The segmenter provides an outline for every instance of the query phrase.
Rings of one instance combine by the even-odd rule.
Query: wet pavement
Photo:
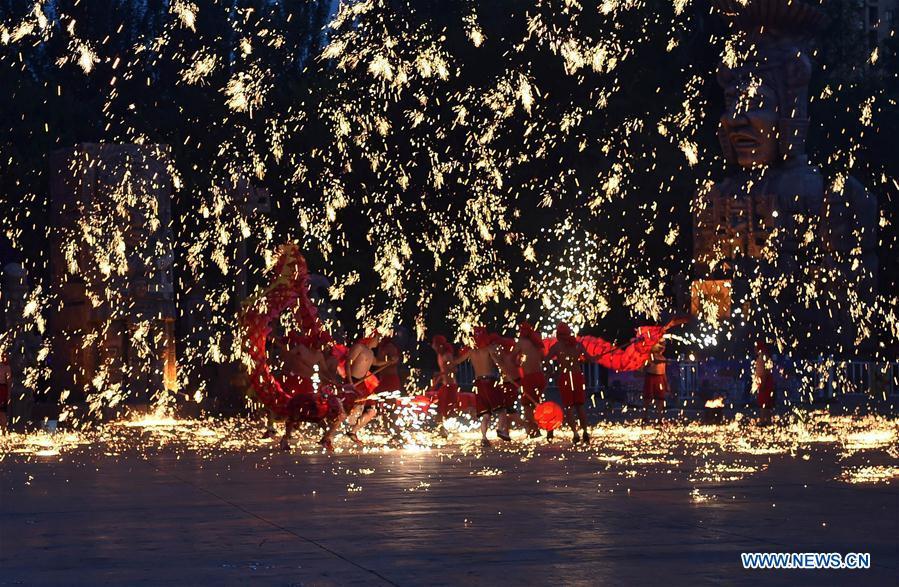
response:
[[[96,440],[60,452],[7,453],[0,464],[0,585],[226,585],[247,583],[279,585],[711,585],[896,585],[899,580],[899,478],[873,483],[839,481],[847,446],[828,442],[747,451],[725,448],[713,453],[690,441],[666,445],[663,453],[653,449],[666,431],[643,433],[639,427],[595,432],[591,449],[576,449],[566,442],[524,444],[481,451],[470,437],[438,446],[358,453],[347,447],[332,457],[301,449],[287,455],[264,443],[229,446],[217,431],[194,433],[216,449],[201,450],[181,437],[143,433],[130,441]],[[740,552],[870,552],[870,570],[745,571],[740,564]],[[896,465],[894,447],[879,445],[864,454],[864,464]],[[643,442],[639,454],[621,449]]]

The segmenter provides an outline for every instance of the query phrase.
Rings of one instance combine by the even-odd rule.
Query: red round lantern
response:
[[[554,430],[560,427],[564,419],[564,413],[562,409],[557,403],[550,401],[546,401],[537,405],[534,411],[534,418],[539,427],[544,430]]]

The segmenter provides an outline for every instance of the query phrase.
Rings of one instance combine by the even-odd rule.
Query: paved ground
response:
[[[198,426],[175,432],[139,430],[73,441],[70,446],[27,451],[12,447],[0,463],[0,584],[50,585],[239,584],[249,580],[272,585],[660,585],[714,584],[731,585],[896,585],[899,580],[899,481],[855,484],[838,480],[852,463],[886,463],[895,476],[895,439],[895,422],[869,434],[875,441],[853,452],[851,441],[820,437],[792,443],[781,438],[766,448],[755,441],[727,445],[740,430],[649,431],[619,426],[597,431],[590,450],[573,450],[568,443],[528,444],[483,452],[466,438],[428,449],[383,450],[361,455],[348,450],[331,457],[300,449],[290,455],[273,451],[271,445],[234,439],[227,430]],[[743,571],[740,551],[871,552],[873,568],[865,571]]]

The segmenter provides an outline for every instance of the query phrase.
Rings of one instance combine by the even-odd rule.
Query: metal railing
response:
[[[837,398],[843,395],[865,395],[886,398],[896,398],[899,394],[899,361],[880,363],[869,361],[852,360],[835,363],[823,377],[821,388],[827,398]],[[669,381],[679,400],[688,401],[698,398],[702,365],[694,361],[676,361],[669,367]],[[588,395],[596,394],[604,390],[602,367],[595,363],[582,363]],[[474,381],[474,370],[468,362],[457,366],[457,380],[461,387],[470,387]],[[555,391],[557,387],[554,373],[548,371],[549,389]]]

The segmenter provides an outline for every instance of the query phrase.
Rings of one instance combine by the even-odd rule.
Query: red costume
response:
[[[379,375],[379,384],[375,391],[379,393],[382,392],[390,392],[402,390],[403,385],[398,370],[398,364],[394,364],[384,366]],[[385,337],[380,343],[378,349],[378,357],[383,360],[400,358],[400,350],[391,337]]]
[[[477,400],[477,412],[479,416],[487,413],[491,413],[504,407],[503,390],[491,376],[480,376],[475,379],[475,385]],[[475,345],[477,349],[484,349],[490,346],[495,341],[495,336],[491,334],[483,327],[475,327],[473,331],[473,337],[475,341]]]
[[[535,404],[542,401],[542,396],[547,384],[546,378],[543,372],[534,372],[536,373],[523,374],[521,378],[521,391],[522,403],[527,402],[531,404]]]
[[[510,382],[506,381],[501,384],[501,390],[502,388],[504,406],[510,413],[514,413],[515,409],[515,404],[518,399],[519,391],[519,384],[515,382]]]
[[[652,374],[646,373],[645,376],[644,383],[643,396],[645,401],[656,399],[665,399],[668,392],[668,384],[666,374]]]
[[[464,412],[468,412],[471,410],[477,410],[477,393],[465,392],[460,391],[458,394],[459,409]]]
[[[572,371],[559,371],[558,376],[558,385],[563,406],[567,408],[577,405],[582,405],[586,403],[585,377],[581,369],[577,369]]]
[[[475,384],[477,392],[477,409],[478,415],[482,415],[486,413],[491,413],[505,407],[504,395],[502,387],[493,379],[489,377],[480,377],[475,380]]]
[[[437,390],[438,412],[442,417],[446,417],[456,412],[458,408],[459,400],[459,389],[457,384],[454,383],[450,384],[444,384]]]
[[[292,374],[284,375],[282,382],[284,391],[288,393],[293,397],[299,394],[312,394],[314,391],[314,387],[312,381],[308,378]]]
[[[369,372],[364,378],[355,382],[353,386],[362,397],[367,397],[377,391],[379,386],[379,379],[373,374]]]
[[[758,403],[760,408],[774,408],[774,381],[772,376],[770,373],[766,373],[759,385],[758,392]]]
[[[375,393],[397,391],[402,389],[402,383],[398,374],[396,373],[383,373],[378,379],[379,381],[377,386],[374,391]]]
[[[0,384],[0,412],[7,411],[7,407],[9,399],[9,388],[5,374],[9,374],[9,366],[6,361],[6,357],[0,358],[0,377],[5,378]]]
[[[340,414],[342,405],[344,413],[350,412],[359,397],[356,392],[348,389],[335,393],[332,387],[326,385],[321,393],[296,393],[289,401],[287,405],[287,418],[292,421],[317,422],[336,419]]]

